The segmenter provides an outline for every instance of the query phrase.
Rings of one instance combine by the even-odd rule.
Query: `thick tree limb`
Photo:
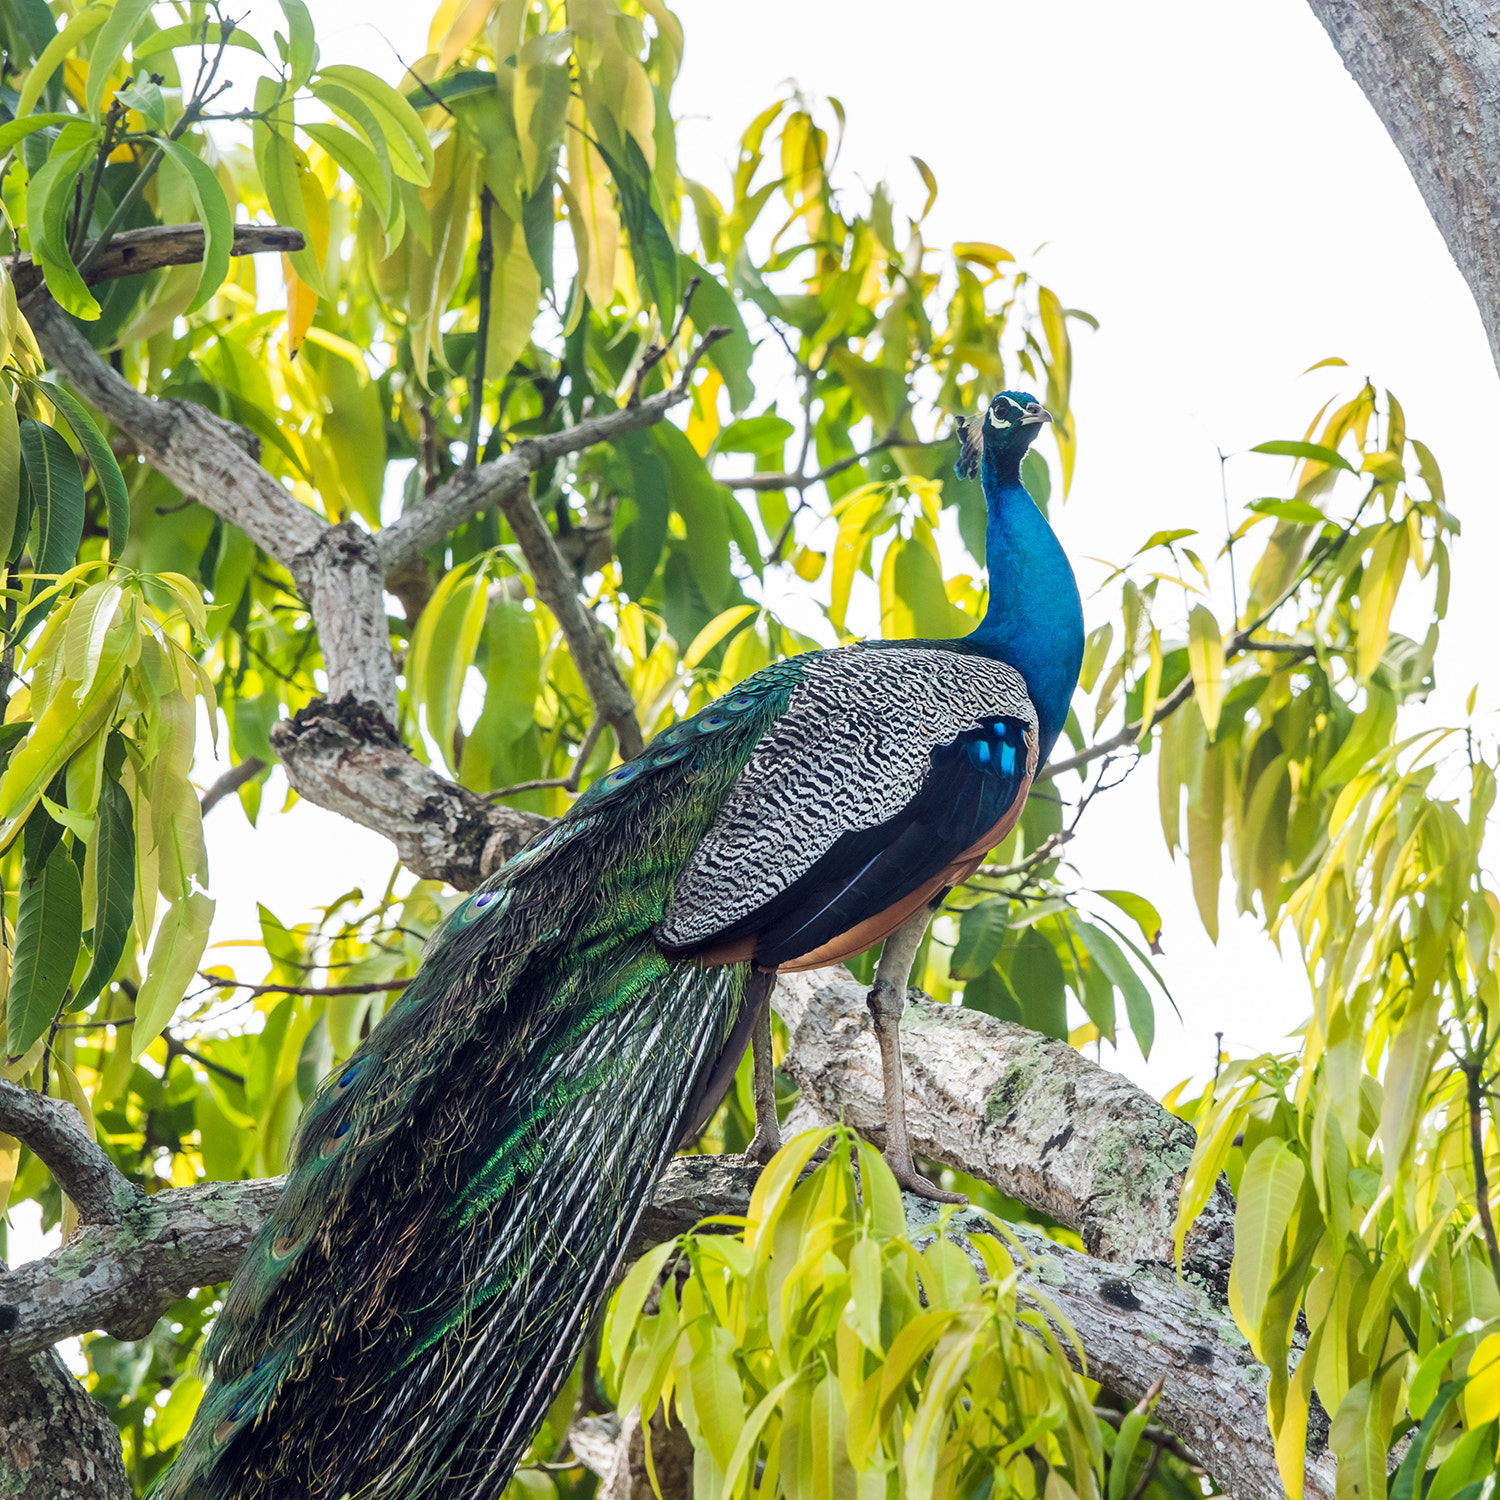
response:
[[[307,571],[302,559],[317,543],[328,526],[245,453],[241,431],[197,403],[153,398],[142,394],[97,355],[85,338],[56,305],[48,299],[32,311],[29,319],[45,357],[79,395],[129,435],[147,461],[185,494],[239,527],[260,547],[290,569],[304,588]]]
[[[0,1365],[0,1494],[51,1500],[131,1500],[133,1490],[126,1477],[118,1432],[104,1408],[95,1401],[50,1348],[25,1360]]]
[[[395,665],[390,646],[381,567],[374,538],[349,521],[325,529],[305,557],[305,590],[317,627],[328,683],[328,697],[336,702],[345,698],[378,707],[388,722],[394,725],[399,719]]]
[[[0,1079],[0,1132],[23,1142],[44,1162],[63,1191],[74,1204],[82,1224],[115,1224],[143,1196],[123,1175],[89,1133],[78,1111],[70,1104]]]
[[[1435,223],[1475,298],[1496,363],[1500,369],[1500,134],[1500,7],[1488,0],[1309,0],[1310,6],[1401,153]]]
[[[1180,1186],[1196,1140],[1193,1131],[1128,1080],[1094,1065],[1068,1044],[960,1007],[935,1004],[914,994],[901,1023],[909,1130],[915,1152],[978,1177],[1079,1233],[1091,1255],[1111,1262],[1173,1263],[1172,1234]],[[772,998],[792,1037],[785,1067],[825,1121],[840,1118],[872,1139],[880,1139],[884,1118],[881,1062],[861,985],[837,972],[782,976]],[[1234,1203],[1222,1180],[1187,1239],[1183,1267],[1195,1282],[1223,1293],[1232,1256]]]
[[[501,865],[552,820],[487,801],[423,765],[408,752],[383,714],[350,696],[334,704],[320,699],[272,727],[271,742],[293,785],[310,800],[390,839],[407,867],[422,878],[442,879],[461,889],[471,889]]]
[[[86,1225],[67,1244],[47,1256],[0,1273],[0,1362],[33,1354],[67,1337],[101,1328],[120,1338],[143,1338],[169,1306],[194,1287],[217,1284],[233,1274],[253,1234],[281,1196],[282,1178],[244,1182],[215,1183],[140,1196],[115,1222]]]
[[[202,224],[159,225],[117,233],[82,279],[91,285],[171,266],[199,263],[203,258],[205,237]],[[267,252],[291,252],[303,248],[303,236],[295,229],[284,225],[234,225],[231,255],[241,256]],[[42,270],[34,265],[30,254],[21,254],[5,264],[19,300],[27,297],[43,282]],[[89,241],[80,254],[86,255],[95,242]]]

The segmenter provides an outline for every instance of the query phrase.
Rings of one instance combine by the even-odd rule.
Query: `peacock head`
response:
[[[961,450],[956,470],[961,478],[977,478],[984,454],[1017,465],[1043,425],[1053,421],[1052,415],[1028,392],[1008,391],[996,395],[985,410],[960,427]]]

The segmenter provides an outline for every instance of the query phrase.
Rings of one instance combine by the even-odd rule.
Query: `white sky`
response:
[[[675,101],[683,172],[722,185],[743,127],[793,79],[810,91],[839,97],[849,114],[841,171],[869,185],[888,177],[907,207],[923,200],[911,153],[930,163],[942,191],[927,225],[929,243],[983,238],[1028,258],[1065,301],[1099,317],[1100,333],[1077,330],[1074,402],[1081,443],[1073,496],[1056,519],[1087,593],[1103,574],[1088,558],[1124,559],[1158,526],[1196,525],[1222,535],[1218,458],[1271,438],[1299,437],[1316,407],[1366,374],[1393,388],[1445,471],[1449,506],[1463,521],[1437,685],[1423,722],[1456,722],[1476,681],[1482,717],[1496,707],[1495,679],[1483,660],[1497,634],[1496,590],[1486,575],[1498,552],[1492,457],[1497,380],[1475,307],[1394,147],[1302,0],[1260,0],[1253,6],[1166,0],[1127,7],[1105,0],[931,0],[919,7],[893,1],[763,0],[750,10],[718,0],[677,0],[688,43]],[[1089,885],[1139,889],[1160,907],[1166,923],[1161,967],[1184,1014],[1181,1025],[1163,1005],[1149,1063],[1128,1043],[1102,1059],[1156,1093],[1212,1067],[1214,1031],[1237,1056],[1278,1045],[1309,1010],[1303,971],[1226,904],[1217,949],[1207,941],[1193,906],[1185,864],[1167,859],[1156,817],[1155,764],[1091,808],[1072,853]],[[258,832],[228,803],[207,824],[220,938],[251,935],[257,898],[290,923],[352,883],[382,886],[392,861],[385,841],[305,804],[280,817],[269,795]],[[390,42],[407,62],[423,53],[430,4],[313,0],[326,61],[355,61],[393,77]],[[1228,467],[1232,501],[1283,491],[1279,460],[1238,457]],[[1328,355],[1344,356],[1350,369],[1298,374]],[[255,0],[251,25],[276,8]]]

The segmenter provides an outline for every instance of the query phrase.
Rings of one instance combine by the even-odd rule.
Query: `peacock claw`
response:
[[[969,1201],[966,1195],[942,1189],[920,1174],[909,1161],[893,1161],[888,1153],[884,1156],[886,1162],[901,1189],[914,1195],[935,1202],[966,1206]]]
[[[763,1166],[768,1164],[783,1145],[779,1131],[768,1131],[758,1127],[746,1148],[745,1153],[747,1159]]]

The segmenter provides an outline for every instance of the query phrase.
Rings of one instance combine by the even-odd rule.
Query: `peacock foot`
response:
[[[931,1201],[950,1204],[967,1205],[969,1201],[966,1195],[942,1189],[917,1172],[910,1157],[893,1159],[891,1153],[886,1152],[883,1157],[902,1190]]]
[[[773,1127],[768,1129],[765,1125],[759,1124],[745,1151],[746,1158],[761,1165],[767,1165],[781,1148],[783,1143],[779,1130]]]

